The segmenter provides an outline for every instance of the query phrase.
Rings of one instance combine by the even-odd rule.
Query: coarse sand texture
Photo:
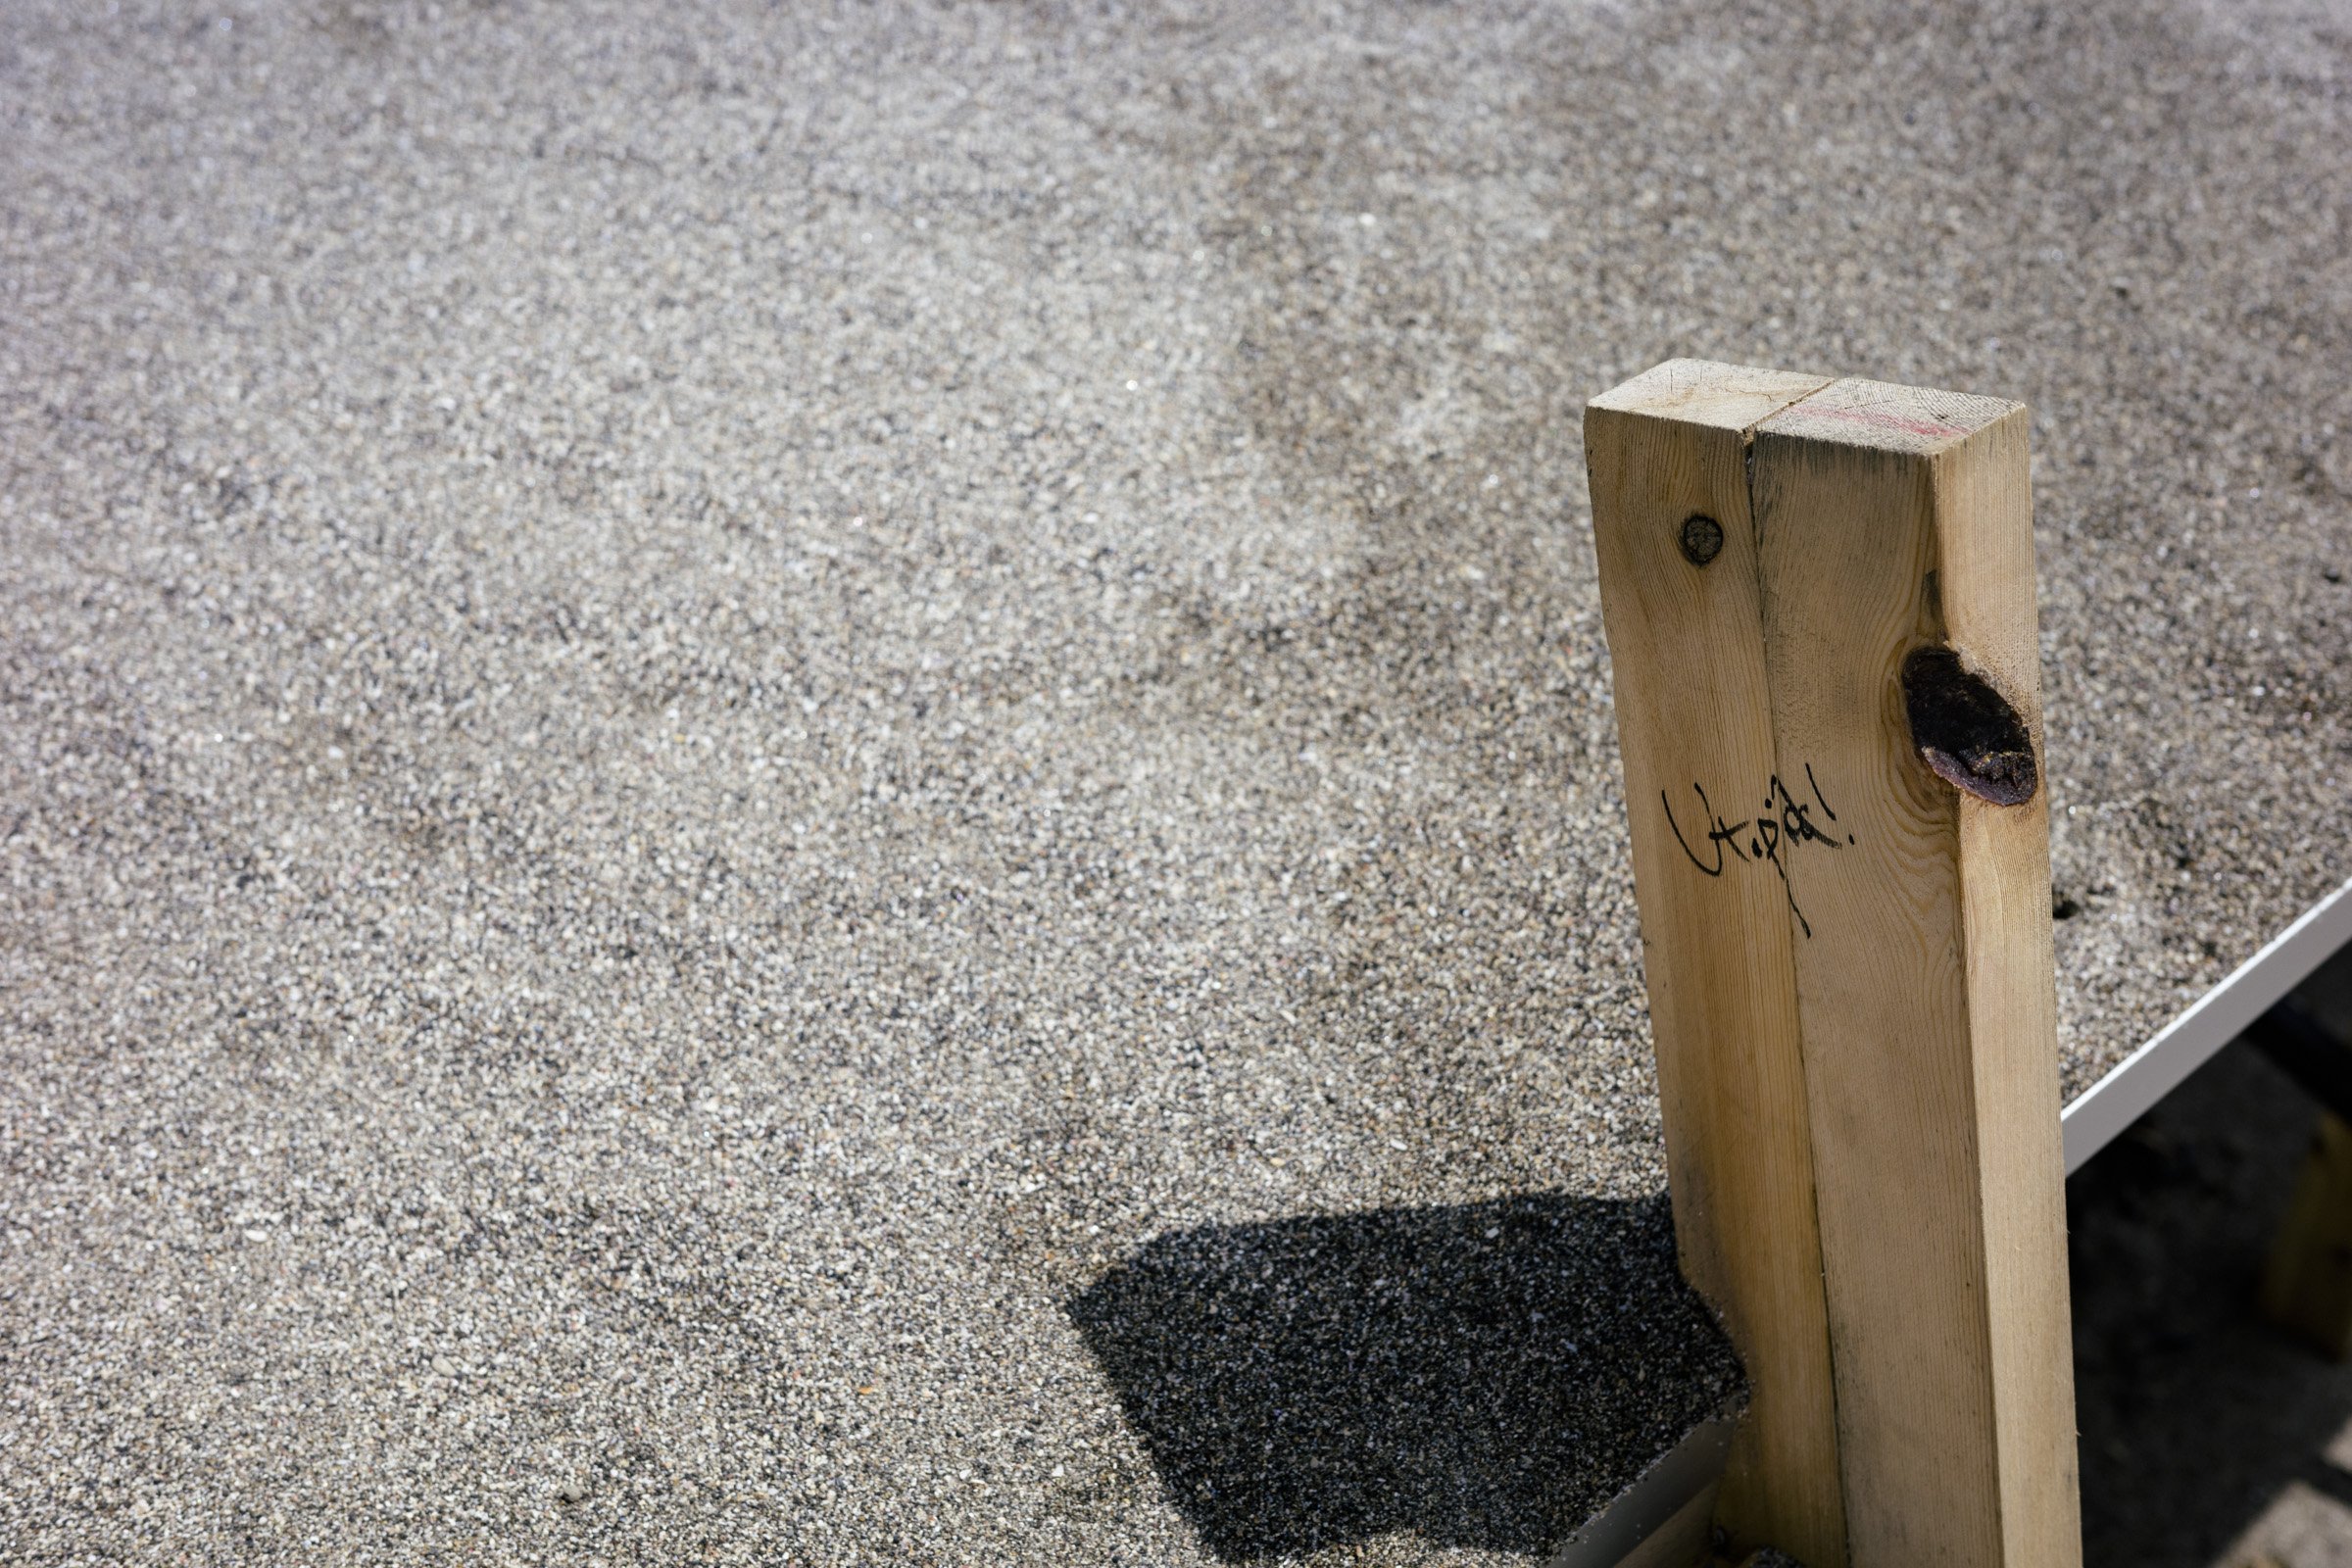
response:
[[[2297,3],[1720,9],[1643,4],[623,7],[518,0],[10,4],[0,48],[0,1561],[35,1564],[1526,1563],[1741,1388],[1738,1367],[1675,1270],[1579,430],[1583,399],[1676,355],[1966,389],[2032,405],[2066,1090],[2076,1094],[2343,877],[2352,683],[2351,30]]]

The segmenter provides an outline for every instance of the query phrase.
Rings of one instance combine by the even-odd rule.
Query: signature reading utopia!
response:
[[[1712,862],[1702,858],[1679,825],[1666,791],[1659,792],[1670,828],[1690,861],[1706,876],[1719,878],[1730,863],[1764,862],[1780,876],[1789,908],[1808,940],[1813,933],[1788,885],[1788,858],[1797,846],[1813,842],[1838,850],[1854,844],[1854,835],[1825,831],[1812,814],[1817,806],[1823,818],[1834,825],[1838,817],[1824,796],[1809,762],[1804,771],[1813,801],[1797,802],[1778,774],[1771,776],[1760,814],[1734,824],[1713,808],[1703,788],[1695,780],[1691,785],[1707,829],[1700,841],[1711,846]]]

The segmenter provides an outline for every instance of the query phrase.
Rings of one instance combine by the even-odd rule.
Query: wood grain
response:
[[[2040,753],[2026,410],[2011,403],[1843,380],[1757,426],[1753,474],[1774,729],[1784,777],[1813,768],[1852,842],[1788,858],[1788,892],[1814,934],[1796,945],[1797,982],[1852,1559],[1859,1564],[2071,1564],[2079,1561],[2044,793],[2011,806],[1974,798],[1926,767],[1906,717],[1899,671],[1914,649],[1948,645],[2010,703]]]
[[[1721,1305],[1758,1393],[1756,1438],[1718,1510],[1727,1529],[1815,1564],[2072,1566],[2079,1562],[2051,954],[2026,411],[1995,399],[1676,363],[1597,400],[1587,420],[1594,510],[1678,1226],[1690,1278]],[[1721,554],[1699,565],[1676,531],[1697,508],[1724,523]]]
[[[1648,987],[1680,1252],[1685,1275],[1721,1312],[1755,1391],[1719,1497],[1716,1520],[1740,1545],[1780,1544],[1808,1563],[1835,1564],[1845,1558],[1834,1411],[1788,929],[1778,889],[1757,878],[1707,874],[1675,835],[1673,808],[1690,825],[1701,820],[1700,789],[1720,804],[1745,797],[1774,771],[1754,537],[1747,505],[1746,429],[1827,382],[1822,378],[1676,361],[1590,404],[1585,422],[1605,622],[1612,652]],[[1721,527],[1719,553],[1701,567],[1683,555],[1680,531],[1695,515]]]

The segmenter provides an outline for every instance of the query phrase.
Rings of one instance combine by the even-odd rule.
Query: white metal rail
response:
[[[2062,1110],[2065,1163],[2071,1174],[2186,1078],[2340,948],[2352,942],[2352,881],[2347,881],[2248,959],[2150,1040]]]

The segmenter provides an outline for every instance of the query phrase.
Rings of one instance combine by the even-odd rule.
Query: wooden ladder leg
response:
[[[1687,1274],[1718,1306],[1750,1373],[1755,1404],[1718,1499],[1717,1521],[1739,1549],[1776,1545],[1815,1568],[2069,1567],[2079,1562],[2072,1395],[2025,409],[1995,400],[1676,361],[1593,401],[1586,418],[1594,516],[1680,1247]]]

